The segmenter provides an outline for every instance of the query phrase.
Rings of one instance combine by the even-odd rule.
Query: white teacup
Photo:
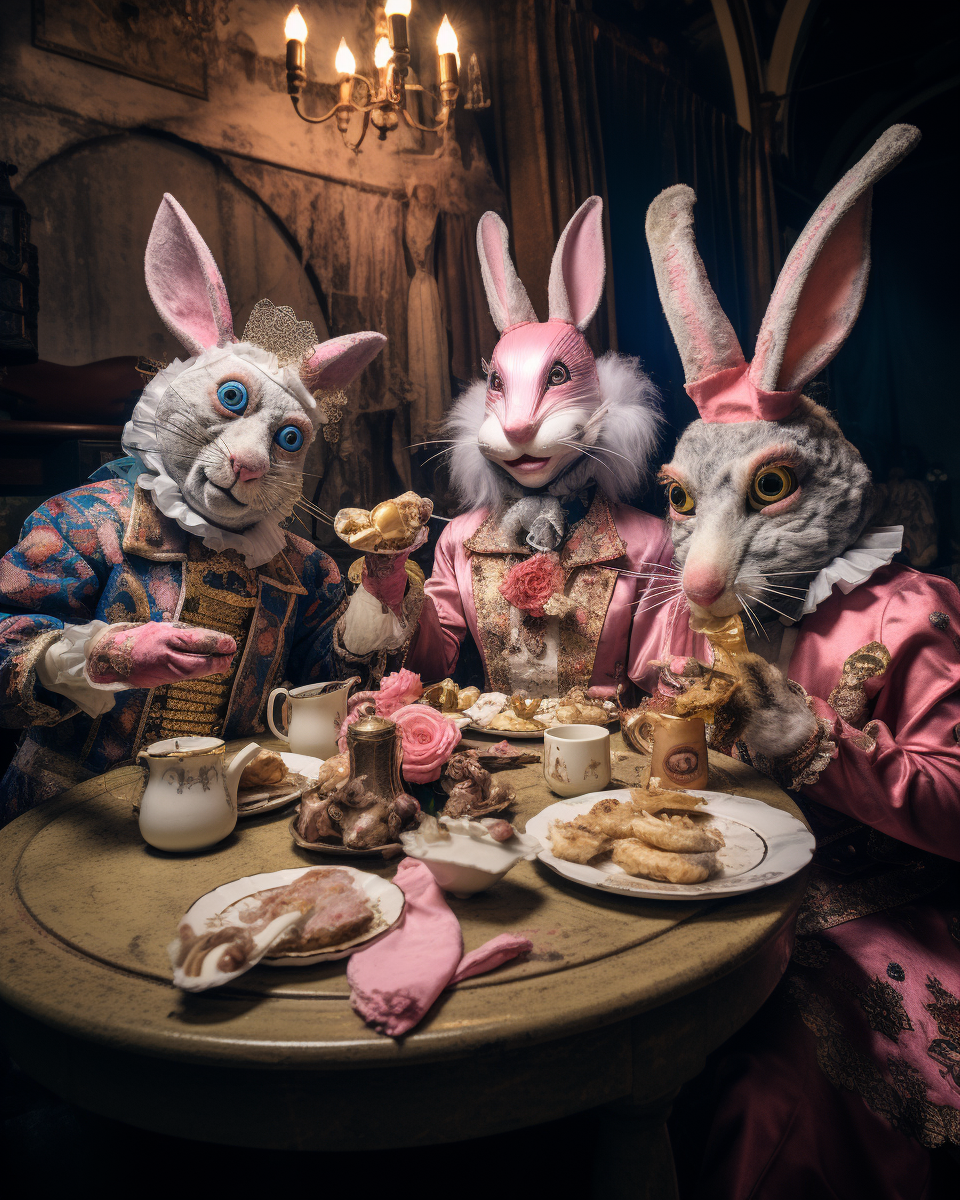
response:
[[[558,795],[569,798],[605,788],[611,780],[610,735],[606,729],[594,725],[574,724],[554,727],[546,731],[544,737],[543,774],[548,787]]]

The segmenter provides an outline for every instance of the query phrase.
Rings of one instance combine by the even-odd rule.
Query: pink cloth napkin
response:
[[[351,989],[351,1005],[361,1018],[379,1032],[398,1038],[409,1031],[422,1019],[446,986],[496,967],[532,946],[528,940],[503,933],[464,957],[459,922],[446,903],[441,891],[429,869],[419,861],[407,858],[399,864],[394,881],[405,894],[404,912],[400,922],[387,937],[350,957],[346,972]]]

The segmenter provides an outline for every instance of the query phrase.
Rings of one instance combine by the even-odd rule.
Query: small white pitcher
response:
[[[360,681],[360,677],[353,677],[348,680],[309,684],[291,690],[276,688],[271,692],[267,702],[266,713],[268,724],[275,736],[289,743],[291,752],[326,759],[338,753],[337,743],[343,721],[346,715],[348,695],[353,685]],[[289,728],[286,733],[275,723],[274,714],[278,696],[289,702]]]
[[[149,775],[140,805],[139,825],[144,841],[158,849],[169,851],[188,851],[206,848],[222,840],[232,832],[237,822],[237,793],[240,776],[245,766],[256,756],[260,747],[253,742],[235,755],[228,770],[224,764],[225,742],[215,737],[181,737],[156,742],[137,754],[137,762],[148,764]]]

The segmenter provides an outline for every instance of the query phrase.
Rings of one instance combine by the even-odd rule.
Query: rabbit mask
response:
[[[240,342],[235,337],[227,293],[217,265],[195,226],[173,196],[165,194],[154,222],[145,255],[146,286],[162,320],[193,356],[169,365],[149,383],[124,431],[123,444],[147,469],[137,482],[152,492],[159,509],[217,550],[229,546],[242,551],[252,567],[270,560],[286,543],[279,523],[291,514],[301,492],[303,460],[320,424],[327,422],[323,402],[348,384],[378,353],[387,339],[375,332],[362,332],[318,343],[312,324],[297,321],[293,311],[262,300],[254,307]]]
[[[783,267],[759,332],[754,360],[748,364],[710,285],[694,241],[691,217],[696,194],[684,184],[668,188],[649,205],[646,227],[660,298],[683,362],[687,390],[702,415],[686,429],[661,477],[667,489],[680,582],[695,617],[728,617],[744,609],[751,622],[798,618],[811,579],[856,541],[869,517],[872,490],[869,470],[828,413],[800,393],[803,386],[833,358],[850,331],[862,305],[869,271],[869,233],[872,185],[917,145],[919,132],[901,124],[888,130],[832,190],[806,225]]]
[[[486,381],[476,383],[456,401],[446,426],[452,443],[451,479],[463,502],[470,507],[495,507],[505,498],[519,498],[546,488],[552,496],[570,495],[596,481],[613,500],[624,499],[637,489],[655,443],[659,422],[654,389],[635,361],[610,354],[596,361],[583,332],[595,314],[603,293],[605,269],[601,199],[594,195],[581,206],[568,223],[554,253],[549,281],[549,319],[540,324],[508,253],[508,232],[496,213],[486,212],[478,225],[478,252],[492,319],[502,335],[493,352]]]

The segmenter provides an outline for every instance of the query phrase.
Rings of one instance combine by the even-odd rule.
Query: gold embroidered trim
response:
[[[869,704],[864,685],[868,679],[881,677],[889,667],[892,657],[888,649],[880,642],[872,641],[852,654],[845,660],[839,682],[829,695],[828,702],[843,720],[856,728],[861,728],[869,710]]]

